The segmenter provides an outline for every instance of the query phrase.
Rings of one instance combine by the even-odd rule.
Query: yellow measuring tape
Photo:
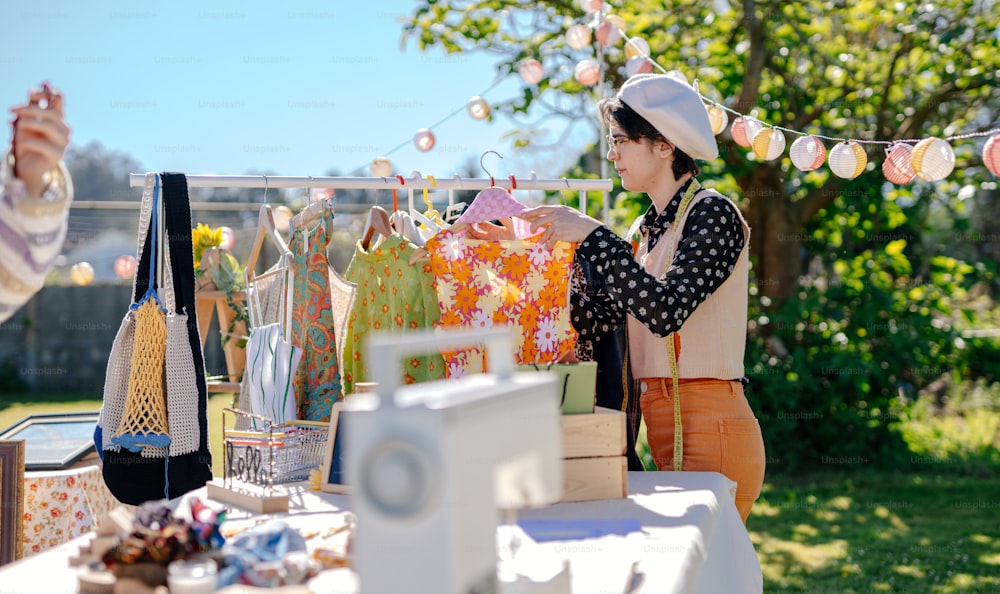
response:
[[[677,340],[676,333],[672,333],[666,337],[668,354],[671,368],[673,391],[674,413],[674,437],[673,470],[678,471],[682,470],[683,450],[683,431],[681,415],[679,387],[678,357],[675,342]],[[683,197],[678,208],[674,223],[680,222],[691,201],[701,186],[697,179],[692,179],[690,184]],[[667,262],[672,262],[676,243],[681,231],[680,225],[672,224]]]

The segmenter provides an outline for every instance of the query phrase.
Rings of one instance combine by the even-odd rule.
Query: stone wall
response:
[[[102,393],[108,358],[113,341],[130,301],[131,285],[59,286],[46,287],[0,327],[0,392],[14,390],[18,379],[27,385],[28,391],[45,392],[56,391],[98,395]],[[223,375],[225,366],[219,341],[217,322],[213,321],[205,347],[206,370],[209,375]]]

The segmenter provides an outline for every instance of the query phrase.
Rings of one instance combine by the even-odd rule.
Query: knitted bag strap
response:
[[[158,187],[157,174],[151,172],[146,174],[139,214],[136,265],[137,269],[133,281],[133,289],[130,303],[135,303],[137,296],[145,292],[148,287],[148,281],[142,271],[149,266],[149,262],[145,260],[149,252],[146,250],[152,215],[154,195]]]

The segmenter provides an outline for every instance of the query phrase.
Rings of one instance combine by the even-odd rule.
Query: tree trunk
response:
[[[754,265],[751,282],[757,285],[759,295],[770,298],[770,306],[774,307],[795,295],[802,268],[802,246],[804,239],[801,220],[784,187],[779,171],[775,167],[760,166],[748,177],[740,181],[745,198],[749,198],[749,206],[746,213],[751,230],[751,255]]]

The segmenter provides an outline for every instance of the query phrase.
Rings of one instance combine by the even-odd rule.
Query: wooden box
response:
[[[593,414],[562,415],[564,490],[562,502],[568,502],[623,498],[627,496],[626,421],[625,412],[596,407]]]

